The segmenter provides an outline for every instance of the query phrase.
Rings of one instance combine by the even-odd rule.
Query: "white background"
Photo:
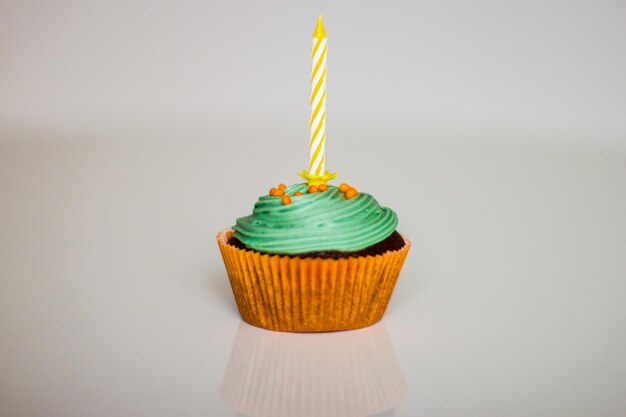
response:
[[[287,388],[316,386],[337,391],[334,406],[350,404],[351,396],[390,391],[384,416],[618,416],[626,414],[626,189],[626,5],[624,1],[428,2],[268,2],[4,1],[0,2],[0,416],[277,416],[294,414],[288,404],[307,404],[307,388],[286,400]],[[309,335],[307,340],[246,328],[240,322],[214,236],[251,210],[257,197],[279,182],[293,183],[308,161],[310,37],[319,13],[323,13],[329,39],[326,166],[398,213],[400,231],[411,239],[412,247],[383,322],[361,334]],[[256,377],[231,364],[249,364],[249,369],[293,370],[276,383],[269,403]],[[339,366],[326,358],[368,358],[342,369],[342,378],[319,381]],[[241,402],[224,392],[225,381],[241,381]],[[381,409],[365,404],[343,416],[377,414]],[[295,414],[333,415],[329,404],[323,414],[312,404]],[[276,347],[277,356],[256,355],[263,346]],[[297,372],[314,364],[319,373]],[[382,377],[359,382],[376,371]],[[305,365],[296,369],[284,357]],[[324,350],[301,350],[310,344]]]
[[[427,136],[447,134],[464,139],[476,131],[479,138],[495,133],[515,133],[498,136],[498,141],[531,141],[623,145],[626,128],[624,117],[626,110],[626,3],[622,1],[469,1],[319,2],[187,1],[1,1],[0,6],[0,126],[11,134],[31,130],[121,127],[194,129],[213,141],[212,133],[233,130],[233,122],[260,141],[275,135],[296,141],[307,134],[311,28],[318,14],[324,14],[329,38],[328,85],[328,130],[337,140],[357,137],[373,128],[385,129],[387,139],[408,139],[407,132]]]

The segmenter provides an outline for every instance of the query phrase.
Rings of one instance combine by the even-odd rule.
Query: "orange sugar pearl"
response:
[[[283,195],[284,193],[284,191],[280,189],[278,189],[272,188],[270,191],[270,195],[278,197]]]
[[[286,189],[286,185],[282,183],[278,186],[279,189],[284,191]]]
[[[346,199],[350,199],[354,197],[358,194],[357,190],[354,188],[350,187],[345,193],[345,195]]]
[[[343,193],[344,193],[349,190],[348,189],[352,188],[348,185],[349,184],[343,183],[339,186],[339,190]]]
[[[286,195],[283,195],[282,197],[282,201],[283,205],[287,205],[291,203],[291,199],[290,196]]]
[[[294,193],[294,196],[302,196],[303,194],[302,192],[298,191]]]
[[[316,185],[312,185],[308,187],[308,193],[314,193],[318,192],[318,187]]]
[[[326,184],[320,184],[318,187],[318,191],[322,192],[327,190],[328,188]]]

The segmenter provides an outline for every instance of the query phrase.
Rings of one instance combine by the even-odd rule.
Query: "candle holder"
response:
[[[331,173],[330,171],[326,170],[323,175],[315,175],[303,170],[302,172],[298,173],[299,176],[307,181],[308,186],[315,185],[325,184],[329,181],[337,177],[337,173]]]

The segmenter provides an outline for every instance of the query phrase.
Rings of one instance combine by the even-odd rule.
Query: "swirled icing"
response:
[[[398,223],[397,215],[390,209],[381,207],[371,195],[364,193],[359,193],[349,200],[336,186],[328,186],[327,192],[307,193],[307,184],[295,184],[285,189],[285,194],[291,195],[291,204],[284,205],[279,197],[261,196],[255,205],[252,215],[239,218],[234,226],[234,236],[242,242],[248,249],[277,254],[293,254],[322,251],[355,251],[363,249],[383,240],[393,233]],[[303,192],[303,196],[292,196],[297,191]]]

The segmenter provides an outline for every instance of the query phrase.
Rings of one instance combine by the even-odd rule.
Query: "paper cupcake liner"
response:
[[[240,415],[252,417],[360,417],[377,415],[392,409],[407,395],[407,388],[390,339],[383,322],[368,328],[356,331],[324,334],[306,334],[269,332],[241,323],[235,339],[220,390],[222,400]]]
[[[235,247],[227,243],[232,235],[232,230],[226,229],[219,233],[217,238],[239,311],[243,320],[252,325],[272,330],[295,332],[320,332],[346,330],[361,328],[378,322],[384,314],[405,258],[411,243],[404,237],[405,244],[401,249],[374,256],[365,256],[336,259],[303,258],[264,254]]]

